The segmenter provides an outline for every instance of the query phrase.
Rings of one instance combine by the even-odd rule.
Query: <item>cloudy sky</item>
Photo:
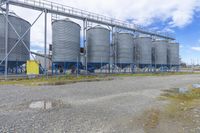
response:
[[[188,63],[195,62],[195,63],[200,62],[200,0],[138,0],[79,0],[51,0],[51,1],[70,6],[89,11],[104,15],[115,18],[131,22],[153,29],[160,31],[168,31],[172,33],[176,36],[177,40],[180,44],[180,54],[183,60]],[[44,20],[43,15],[39,20],[33,27],[31,33],[31,46],[32,50],[37,50],[42,51],[44,42],[43,36],[44,28]],[[30,10],[22,8],[11,6],[11,9],[21,17],[27,19],[31,24],[40,13],[40,12]],[[52,16],[48,15],[48,43],[51,43],[51,17]]]

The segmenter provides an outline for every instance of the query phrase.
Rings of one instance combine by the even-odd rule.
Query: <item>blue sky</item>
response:
[[[195,64],[199,62],[200,64],[200,16],[200,12],[199,12],[195,14],[194,17],[193,21],[188,25],[182,28],[175,28],[176,37],[180,44],[180,54],[183,60],[184,61],[190,64],[191,62],[195,63]]]
[[[50,0],[50,1],[73,7],[84,10],[90,11],[99,14],[122,20],[133,20],[132,22],[136,24],[160,31],[168,31],[174,33],[177,40],[180,44],[180,55],[183,61],[189,64],[192,62],[196,63],[199,61],[200,63],[200,0],[139,0],[141,1],[135,0],[83,0],[65,0]],[[31,46],[32,50],[39,51],[43,51],[44,41],[44,16],[42,16],[34,26],[31,30]],[[34,21],[37,16],[40,12],[29,10],[22,8],[12,6],[9,8],[19,16],[29,21],[30,23]],[[50,45],[52,41],[51,21],[51,17],[49,13],[48,18],[48,42]],[[82,21],[73,20],[81,25],[82,25]]]
[[[177,42],[180,43],[180,56],[183,62],[187,63],[188,64],[200,64],[200,12],[198,11],[197,11],[193,14],[191,22],[181,27],[178,26],[172,27],[169,26],[170,19],[163,22],[158,19],[154,19],[154,22],[146,27],[149,27],[147,28],[159,30],[167,28],[170,32],[175,37]]]

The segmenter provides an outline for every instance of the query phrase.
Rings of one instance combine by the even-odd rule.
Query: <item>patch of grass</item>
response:
[[[158,126],[160,119],[160,110],[156,109],[152,109],[145,112],[146,116],[147,115],[145,120],[144,123],[144,129],[147,130],[150,128],[156,128]]]
[[[55,77],[49,77],[47,80],[46,77],[43,77],[31,79],[27,79],[19,78],[15,80],[10,80],[6,81],[0,80],[0,85],[16,85],[20,84],[25,85],[38,85],[42,84],[51,85],[62,84],[78,82],[83,81],[91,81],[107,79],[112,79],[114,77],[132,77],[149,76],[163,76],[180,75],[194,74],[198,74],[200,73],[184,72],[174,72],[166,73],[168,72],[165,72],[161,73],[146,73],[128,74],[114,74],[90,76],[81,76],[81,75],[77,77],[72,75],[67,75]]]
[[[113,74],[112,76],[121,77],[125,77],[129,76],[127,77],[131,76],[135,77],[140,76],[166,76],[179,75],[183,75],[196,74],[200,74],[200,73],[188,72],[161,72],[159,73],[143,73],[129,74]]]
[[[47,80],[45,77],[30,79],[22,79],[12,80],[4,81],[0,81],[0,85],[29,85],[33,86],[42,85],[61,85],[70,83],[83,82],[96,81],[103,80],[107,79],[105,80],[110,80],[112,79],[107,77],[91,76],[78,76],[78,77],[71,75],[64,75],[66,76],[53,77],[49,77]]]
[[[180,101],[192,101],[198,99],[200,99],[200,89],[198,89],[190,88],[190,91],[186,93],[179,93],[176,91],[174,90],[176,89],[170,90],[165,90],[163,94],[161,95],[164,96],[166,98],[170,98],[171,100]]]
[[[170,101],[170,103],[169,104],[165,106],[164,112],[163,112],[165,119],[170,120],[172,120],[177,121],[186,125],[190,126],[194,124],[193,122],[193,118],[191,114],[192,113],[191,110],[198,106],[199,106],[200,98],[200,89],[198,89],[190,88],[190,91],[184,94],[176,92],[177,91],[171,90],[165,91],[162,95],[165,99]]]
[[[168,101],[166,105],[162,106],[154,107],[143,112],[141,116],[136,119],[139,121],[140,125],[143,125],[142,129],[143,127],[144,132],[149,133],[159,133],[164,132],[162,133],[174,132],[179,133],[186,132],[190,132],[190,129],[194,129],[199,127],[200,123],[199,121],[199,117],[196,117],[197,113],[194,112],[195,109],[199,110],[200,108],[200,89],[195,89],[190,86],[190,91],[187,93],[183,94],[179,93],[176,89],[165,90],[163,94],[158,98],[162,98],[162,100],[166,100]]]

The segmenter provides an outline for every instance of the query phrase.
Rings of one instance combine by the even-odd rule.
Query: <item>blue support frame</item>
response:
[[[78,68],[78,70],[83,69],[83,66],[81,62],[78,62],[78,65],[77,62],[52,62],[52,75],[56,74],[57,76],[59,69],[64,75],[66,72],[66,71],[73,68],[76,69]]]
[[[106,62],[102,63],[88,63],[88,71],[92,73],[94,73],[96,69],[99,69],[104,66],[110,64],[108,63],[104,63]]]
[[[146,68],[152,68],[153,65],[151,64],[139,64],[139,68],[143,68],[141,69]]]
[[[22,73],[22,69],[24,68],[20,67],[27,62],[23,61],[8,61],[8,72],[13,74],[16,73],[14,74],[18,74]],[[5,70],[5,68],[3,64],[1,67],[0,65],[0,74],[4,74]],[[20,69],[20,72],[17,71]],[[5,62],[1,63],[4,64],[4,63]]]
[[[83,69],[85,69],[82,64],[83,63],[78,62],[78,65],[77,64],[77,62],[53,62],[52,65],[52,74],[56,74],[56,75],[60,72],[58,72],[60,69],[61,68],[64,74],[65,74],[67,70],[72,69],[73,66],[75,70],[76,68],[77,70],[77,65],[78,66],[78,70]],[[153,68],[161,69],[159,70],[162,72],[166,72],[172,68],[172,67],[176,67],[177,69],[176,71],[180,70],[179,69],[179,65],[171,65],[171,67],[168,65],[158,64],[154,65],[156,64],[139,64],[139,68],[148,68],[151,70],[148,72],[153,72]],[[88,71],[92,73],[94,73],[96,69],[99,69],[104,66],[109,64],[110,63],[105,63],[105,62],[103,63],[88,63]],[[136,66],[135,64],[121,63],[117,63],[117,66],[123,69],[128,66],[131,66],[132,73],[134,73],[134,68],[135,70]]]
[[[132,65],[132,63],[117,63],[117,66],[123,69],[127,67],[128,66]]]

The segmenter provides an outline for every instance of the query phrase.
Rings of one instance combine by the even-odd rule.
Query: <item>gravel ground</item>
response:
[[[65,85],[57,86],[39,86],[35,87],[29,86],[0,86],[0,132],[34,132],[38,133],[49,132],[64,133],[62,132],[79,133],[110,133],[119,132],[141,133],[145,132],[136,125],[138,124],[128,124],[131,118],[136,117],[146,109],[149,108],[163,105],[162,101],[157,100],[157,98],[160,94],[162,90],[178,87],[183,87],[195,83],[199,83],[200,75],[180,75],[182,76],[137,77],[120,77],[110,81],[88,82]],[[52,102],[52,108],[45,108],[37,109],[29,108],[30,103],[39,101]]]

